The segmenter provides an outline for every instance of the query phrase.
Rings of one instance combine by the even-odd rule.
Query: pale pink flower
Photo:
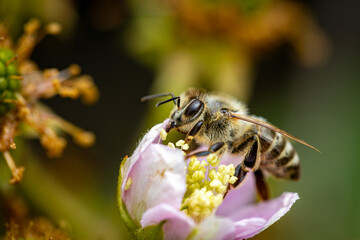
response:
[[[208,216],[200,222],[196,222],[189,216],[180,210],[186,190],[186,163],[183,151],[166,146],[161,143],[160,134],[161,129],[165,127],[167,119],[163,124],[159,124],[152,128],[142,139],[132,156],[123,162],[120,169],[118,193],[118,201],[122,218],[126,225],[136,238],[155,236],[167,239],[244,239],[252,237],[262,231],[281,218],[291,207],[295,201],[299,198],[297,193],[284,193],[279,197],[266,201],[255,203],[256,188],[254,176],[250,173],[239,188],[231,191],[225,198],[219,207]],[[221,162],[232,162],[239,161],[239,156],[235,159],[234,155],[227,155],[221,158]]]

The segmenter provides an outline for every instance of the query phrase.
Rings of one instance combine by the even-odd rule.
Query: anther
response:
[[[60,24],[58,23],[50,23],[46,25],[45,29],[46,33],[50,34],[55,35],[61,32],[62,28]]]
[[[25,78],[23,76],[11,75],[10,78],[11,79],[23,80]]]
[[[160,132],[160,136],[163,142],[164,141],[165,141],[167,137],[167,132],[163,129],[161,129]]]
[[[10,184],[16,184],[20,182],[21,182],[23,175],[24,169],[25,171],[24,167],[16,167],[15,163],[13,159],[8,151],[6,151],[2,153],[10,170],[12,174],[12,177],[10,181]]]
[[[6,67],[7,66],[16,60],[17,60],[18,56],[19,55],[16,55],[14,56],[5,63]]]

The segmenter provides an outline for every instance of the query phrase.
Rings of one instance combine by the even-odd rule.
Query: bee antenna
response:
[[[180,97],[175,97],[175,95],[171,93],[165,93],[161,94],[158,94],[148,95],[141,98],[141,102],[147,101],[155,98],[167,96],[171,96],[173,98],[157,103],[156,106],[157,107],[163,104],[168,102],[173,101],[175,105],[179,108],[180,106]]]
[[[163,104],[171,101],[174,101],[175,105],[178,106],[179,109],[179,103],[180,97],[173,97],[173,98],[160,102],[155,105],[157,107],[158,107]],[[177,100],[179,101],[176,101]]]

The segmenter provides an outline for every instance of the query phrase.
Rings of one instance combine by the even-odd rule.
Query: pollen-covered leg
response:
[[[207,156],[213,153],[217,153],[218,155],[222,154],[225,150],[226,144],[223,142],[218,142],[209,147],[210,148],[206,151],[203,151],[199,152],[189,155],[186,156],[186,158],[188,158],[192,156],[200,157],[205,156]]]

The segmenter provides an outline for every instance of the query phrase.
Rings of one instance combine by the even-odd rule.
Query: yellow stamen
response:
[[[189,145],[185,143],[185,144],[181,146],[182,150],[186,150],[185,151],[189,149]]]
[[[227,189],[229,184],[235,183],[237,179],[234,175],[235,173],[235,169],[233,164],[227,165],[220,165],[221,161],[216,154],[210,154],[206,160],[199,161],[196,156],[191,156],[187,167],[186,168],[186,178],[187,190],[185,194],[181,208],[183,212],[192,218],[197,222],[200,222],[209,215],[222,203],[224,194]],[[175,146],[182,149],[185,155],[185,151],[189,149],[189,145],[183,140],[179,140],[174,145],[171,141],[167,145],[175,149]],[[162,140],[166,140],[167,134],[165,130],[160,130],[160,136]]]
[[[167,136],[167,132],[163,129],[161,129],[160,134],[161,139],[164,141],[166,140]]]
[[[237,178],[238,177],[232,176],[231,176],[229,180],[230,185],[231,184],[234,184],[236,182]]]
[[[210,215],[212,211],[220,205],[222,201],[222,195],[214,195],[214,193],[210,190],[209,190],[205,187],[204,187],[200,189],[195,189],[195,190],[189,197],[185,199],[182,208],[189,215],[197,222],[199,222],[203,219]]]
[[[184,140],[181,140],[177,141],[175,145],[178,147],[182,147],[185,143],[185,141]]]
[[[216,167],[220,164],[220,160],[218,156],[215,154],[210,154],[207,158],[207,160],[212,167]]]
[[[175,148],[175,145],[171,142],[169,142],[168,145],[169,147],[174,148]]]
[[[198,223],[208,216],[222,203],[223,197],[229,183],[233,183],[238,179],[233,176],[235,172],[233,164],[227,165],[220,165],[220,159],[215,154],[211,154],[207,159],[200,162],[195,156],[192,156],[188,165],[186,182],[187,184],[187,191],[184,197],[183,204],[181,208],[185,213],[191,217]],[[181,140],[175,145],[180,146],[184,146],[183,142]],[[214,168],[219,165],[218,169]]]

